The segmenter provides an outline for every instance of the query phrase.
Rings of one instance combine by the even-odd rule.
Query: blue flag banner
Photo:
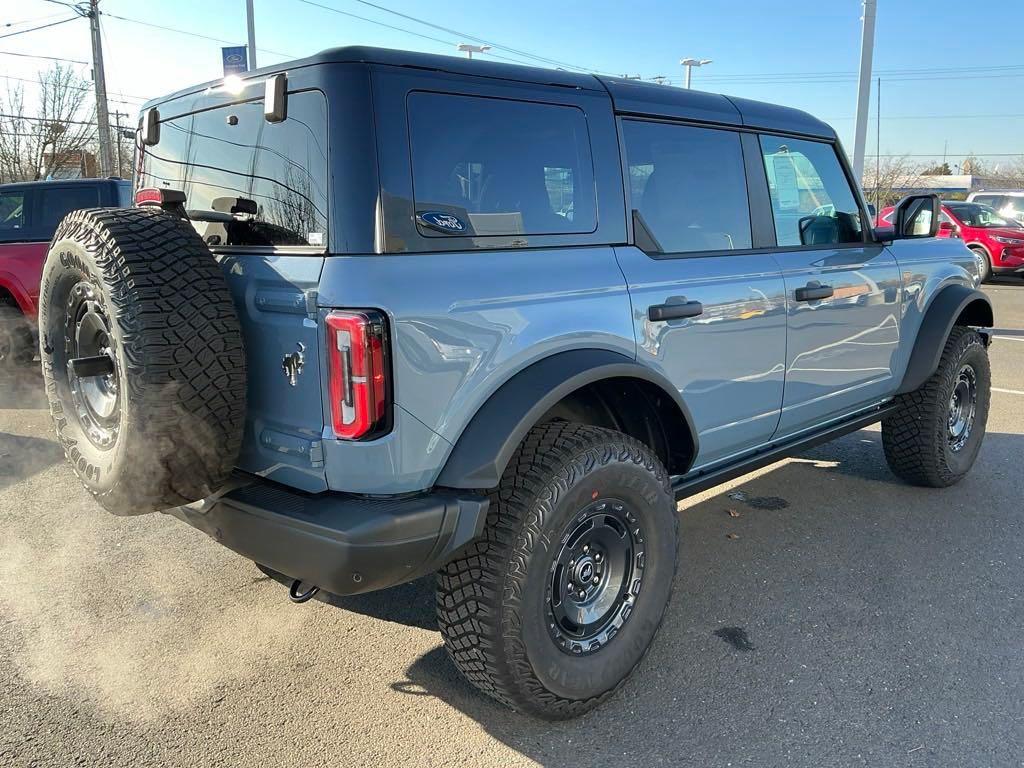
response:
[[[244,74],[248,69],[247,56],[247,46],[234,46],[232,47],[222,47],[222,53],[224,76]]]

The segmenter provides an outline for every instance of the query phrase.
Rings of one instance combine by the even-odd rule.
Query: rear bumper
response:
[[[336,493],[304,494],[258,478],[237,477],[218,495],[168,512],[204,532],[229,549],[285,575],[342,596],[386,588],[422,576],[440,567],[451,555],[482,532],[487,510],[487,497],[469,493],[440,490],[408,497],[368,498]]]

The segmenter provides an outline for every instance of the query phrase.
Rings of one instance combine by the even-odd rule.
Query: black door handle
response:
[[[700,301],[689,301],[680,303],[655,305],[649,306],[648,311],[648,318],[652,321],[662,321],[675,319],[695,317],[701,315],[703,311],[703,307]]]
[[[796,289],[795,294],[796,300],[802,302],[819,300],[829,298],[833,296],[835,290],[830,286],[811,282],[805,287]]]

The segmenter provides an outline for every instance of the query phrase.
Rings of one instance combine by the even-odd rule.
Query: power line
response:
[[[0,39],[7,38],[28,33],[52,27],[78,20],[81,17],[75,16],[51,23],[9,33],[0,35]]]
[[[238,40],[232,40],[222,39],[182,29],[166,26],[109,13],[110,12],[103,12],[104,17],[180,34],[229,45],[236,44]],[[259,48],[258,50],[267,53],[293,59],[298,58],[296,55],[268,49]]]
[[[59,57],[23,53],[6,51],[0,51],[0,55],[6,55],[20,57],[41,59],[57,61],[89,66],[89,62]]]
[[[65,120],[60,120],[48,118],[34,117],[4,113],[0,113],[0,118],[4,118],[16,120],[23,120],[33,122],[38,122],[47,123],[58,122],[63,124],[76,125],[96,126],[99,124],[95,121]]]
[[[117,103],[126,104],[131,104],[134,102],[143,103],[149,99],[145,97],[128,95],[120,92],[111,91],[112,95],[121,96],[131,101],[126,101],[118,99],[108,99]],[[8,75],[0,75],[0,79],[19,81],[43,87],[43,84],[36,80]],[[90,91],[94,90],[89,86],[83,86],[65,85],[60,87],[75,90]]]
[[[554,66],[590,72],[588,68],[538,56],[533,54],[486,40],[480,37],[446,27],[372,3],[356,0],[363,4],[453,35],[457,38],[474,40],[508,52]],[[459,40],[446,40],[348,12],[310,0],[297,0],[302,3],[338,14],[354,18],[389,29],[454,47]],[[537,66],[536,63],[489,52],[488,55],[492,58],[530,66]]]

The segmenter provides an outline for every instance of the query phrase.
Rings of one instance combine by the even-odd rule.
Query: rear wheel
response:
[[[462,557],[451,562],[439,573],[437,599],[439,623],[449,655],[467,679],[489,695],[515,709],[550,720],[581,715],[611,695],[643,658],[659,626],[671,591],[676,563],[677,518],[667,473],[647,447],[619,432],[555,421],[532,429],[510,464],[498,489],[492,495],[484,536]]]
[[[245,411],[245,367],[240,326],[219,265],[189,223],[154,209],[94,209],[71,212],[58,227],[44,265],[40,302],[40,331],[45,384],[57,436],[81,481],[105,509],[122,514],[136,514],[182,505],[210,495],[227,479],[240,449]]]
[[[933,487],[947,487],[960,481],[973,466],[983,441],[989,408],[991,374],[987,351],[980,335],[971,328],[955,326],[947,341],[937,371],[919,390],[898,396],[896,413],[882,421],[883,445],[887,462],[894,473],[911,484]]]

